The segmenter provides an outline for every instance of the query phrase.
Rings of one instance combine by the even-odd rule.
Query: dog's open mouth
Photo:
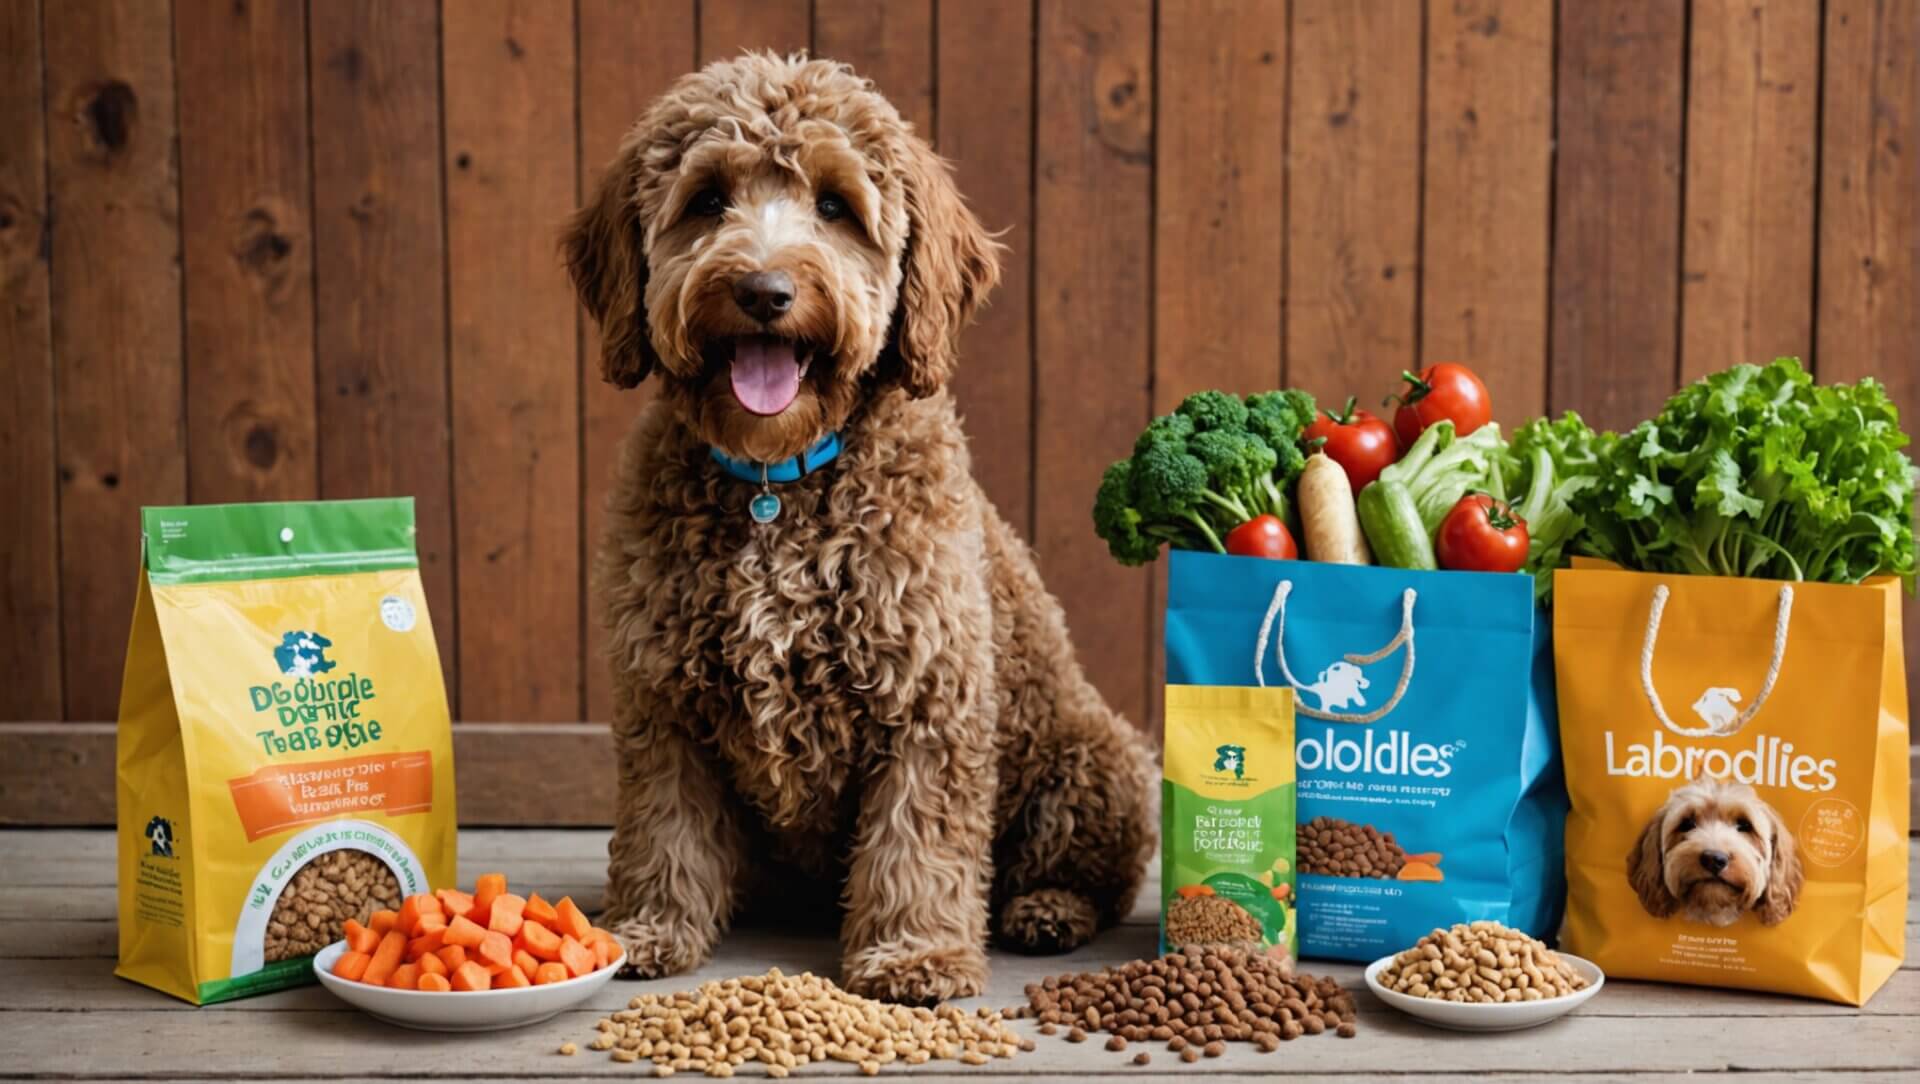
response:
[[[738,337],[715,344],[729,368],[730,383],[734,396],[744,409],[758,416],[773,416],[782,413],[798,395],[801,382],[810,368],[815,352],[811,343],[758,335]]]

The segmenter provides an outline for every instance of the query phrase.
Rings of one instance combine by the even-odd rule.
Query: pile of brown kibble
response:
[[[1479,1003],[1533,1001],[1567,996],[1589,985],[1587,979],[1541,942],[1520,931],[1489,921],[1478,921],[1432,932],[1396,957],[1379,975],[1379,983],[1394,991],[1428,999]]]
[[[1208,949],[1131,962],[1097,972],[1056,976],[1026,987],[1028,1005],[1011,1011],[1010,1016],[1038,1018],[1042,1034],[1053,1035],[1065,1026],[1068,1041],[1084,1042],[1091,1030],[1111,1033],[1106,1049],[1123,1052],[1130,1042],[1163,1042],[1186,1063],[1224,1054],[1227,1042],[1251,1042],[1264,1052],[1274,1052],[1281,1042],[1329,1031],[1348,1039],[1356,1034],[1356,1007],[1352,996],[1333,979],[1293,974],[1289,963],[1268,955],[1232,949]],[[1135,1064],[1148,1065],[1150,1056],[1143,1051],[1134,1058]]]
[[[324,853],[297,871],[282,892],[269,920],[263,947],[263,960],[270,962],[310,955],[343,937],[343,923],[350,918],[366,924],[375,910],[400,908],[402,890],[392,870],[370,853],[345,848]]]
[[[1299,825],[1297,844],[1298,869],[1303,873],[1328,876],[1393,879],[1399,874],[1406,861],[1406,853],[1390,833],[1382,833],[1372,825],[1357,825],[1335,818],[1320,816]]]
[[[1166,920],[1167,944],[1184,949],[1211,945],[1249,945],[1261,942],[1262,930],[1259,921],[1233,901],[1213,895],[1175,898],[1168,910]]]
[[[877,1075],[882,1065],[898,1061],[911,1066],[942,1058],[978,1066],[1034,1046],[1003,1025],[1001,1012],[969,1012],[952,1007],[910,1008],[856,996],[809,972],[790,977],[775,969],[763,975],[709,982],[690,992],[634,997],[625,1009],[597,1022],[601,1033],[589,1046],[625,1063],[651,1059],[655,1077],[671,1076],[680,1071],[699,1071],[710,1077],[731,1077],[736,1068],[750,1061],[764,1064],[769,1077],[786,1077],[792,1069],[820,1060],[855,1064],[865,1075]]]

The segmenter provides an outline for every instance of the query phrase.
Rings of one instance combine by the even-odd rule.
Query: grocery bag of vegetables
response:
[[[1169,686],[1274,686],[1294,692],[1298,831],[1295,893],[1302,955],[1369,961],[1452,923],[1489,918],[1546,937],[1558,926],[1563,891],[1561,847],[1565,800],[1556,748],[1548,628],[1528,572],[1557,557],[1576,522],[1565,498],[1593,482],[1578,463],[1587,442],[1566,439],[1575,421],[1531,424],[1511,447],[1484,417],[1437,411],[1406,426],[1404,454],[1383,422],[1353,408],[1326,415],[1298,391],[1263,392],[1244,399],[1208,390],[1148,425],[1130,457],[1109,468],[1094,507],[1095,526],[1119,561],[1138,564],[1172,548],[1165,634]],[[1527,509],[1543,526],[1530,540],[1500,497],[1525,492],[1513,507]],[[1448,522],[1462,519],[1458,552],[1436,555],[1449,546]]]
[[[1567,830],[1569,895],[1565,945],[1620,977],[1748,988],[1862,1004],[1899,968],[1904,950],[1908,868],[1908,713],[1900,619],[1900,581],[1914,582],[1913,471],[1893,406],[1877,383],[1820,387],[1790,359],[1766,367],[1738,366],[1680,391],[1656,418],[1605,444],[1600,483],[1573,500],[1586,526],[1575,549],[1594,557],[1556,575],[1554,616],[1561,729],[1572,807]]]
[[[1370,961],[1453,923],[1488,919],[1544,937],[1558,927],[1563,892],[1561,842],[1565,800],[1556,748],[1549,630],[1527,577],[1500,573],[1438,572],[1173,552],[1165,624],[1168,683],[1176,685],[1277,685],[1295,690],[1299,921],[1302,956]]]

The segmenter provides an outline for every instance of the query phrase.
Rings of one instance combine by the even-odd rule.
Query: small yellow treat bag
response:
[[[1555,576],[1554,642],[1562,747],[1571,806],[1566,835],[1569,895],[1563,945],[1617,977],[1745,988],[1862,1004],[1896,972],[1903,957],[1908,870],[1908,715],[1897,580],[1846,585],[1630,572],[1579,561]]]
[[[311,954],[340,937],[342,924],[454,879],[457,857],[449,711],[417,564],[411,499],[144,508],[142,568],[124,677],[117,740],[119,975],[200,1005],[311,982]]]

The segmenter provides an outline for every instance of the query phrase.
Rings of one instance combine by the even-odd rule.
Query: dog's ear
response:
[[[886,360],[897,363],[901,383],[914,398],[926,397],[945,385],[955,366],[959,335],[1000,277],[999,253],[1004,250],[962,200],[946,163],[917,135],[905,136],[901,165],[909,230],[903,262],[904,278]]]
[[[1627,878],[1647,913],[1657,918],[1667,918],[1677,910],[1679,902],[1667,889],[1664,879],[1664,855],[1660,834],[1665,812],[1664,805],[1650,820],[1627,857]]]
[[[646,262],[641,241],[641,228],[634,202],[637,155],[625,144],[613,162],[609,164],[595,194],[572,217],[563,235],[562,246],[567,269],[580,299],[600,327],[602,339],[601,374],[607,382],[623,388],[635,387],[659,364],[649,337],[645,311]]]
[[[1767,887],[1755,907],[1763,926],[1774,926],[1785,920],[1793,912],[1804,881],[1804,874],[1796,843],[1783,818],[1770,805],[1766,807],[1772,841],[1771,859],[1769,864]]]

